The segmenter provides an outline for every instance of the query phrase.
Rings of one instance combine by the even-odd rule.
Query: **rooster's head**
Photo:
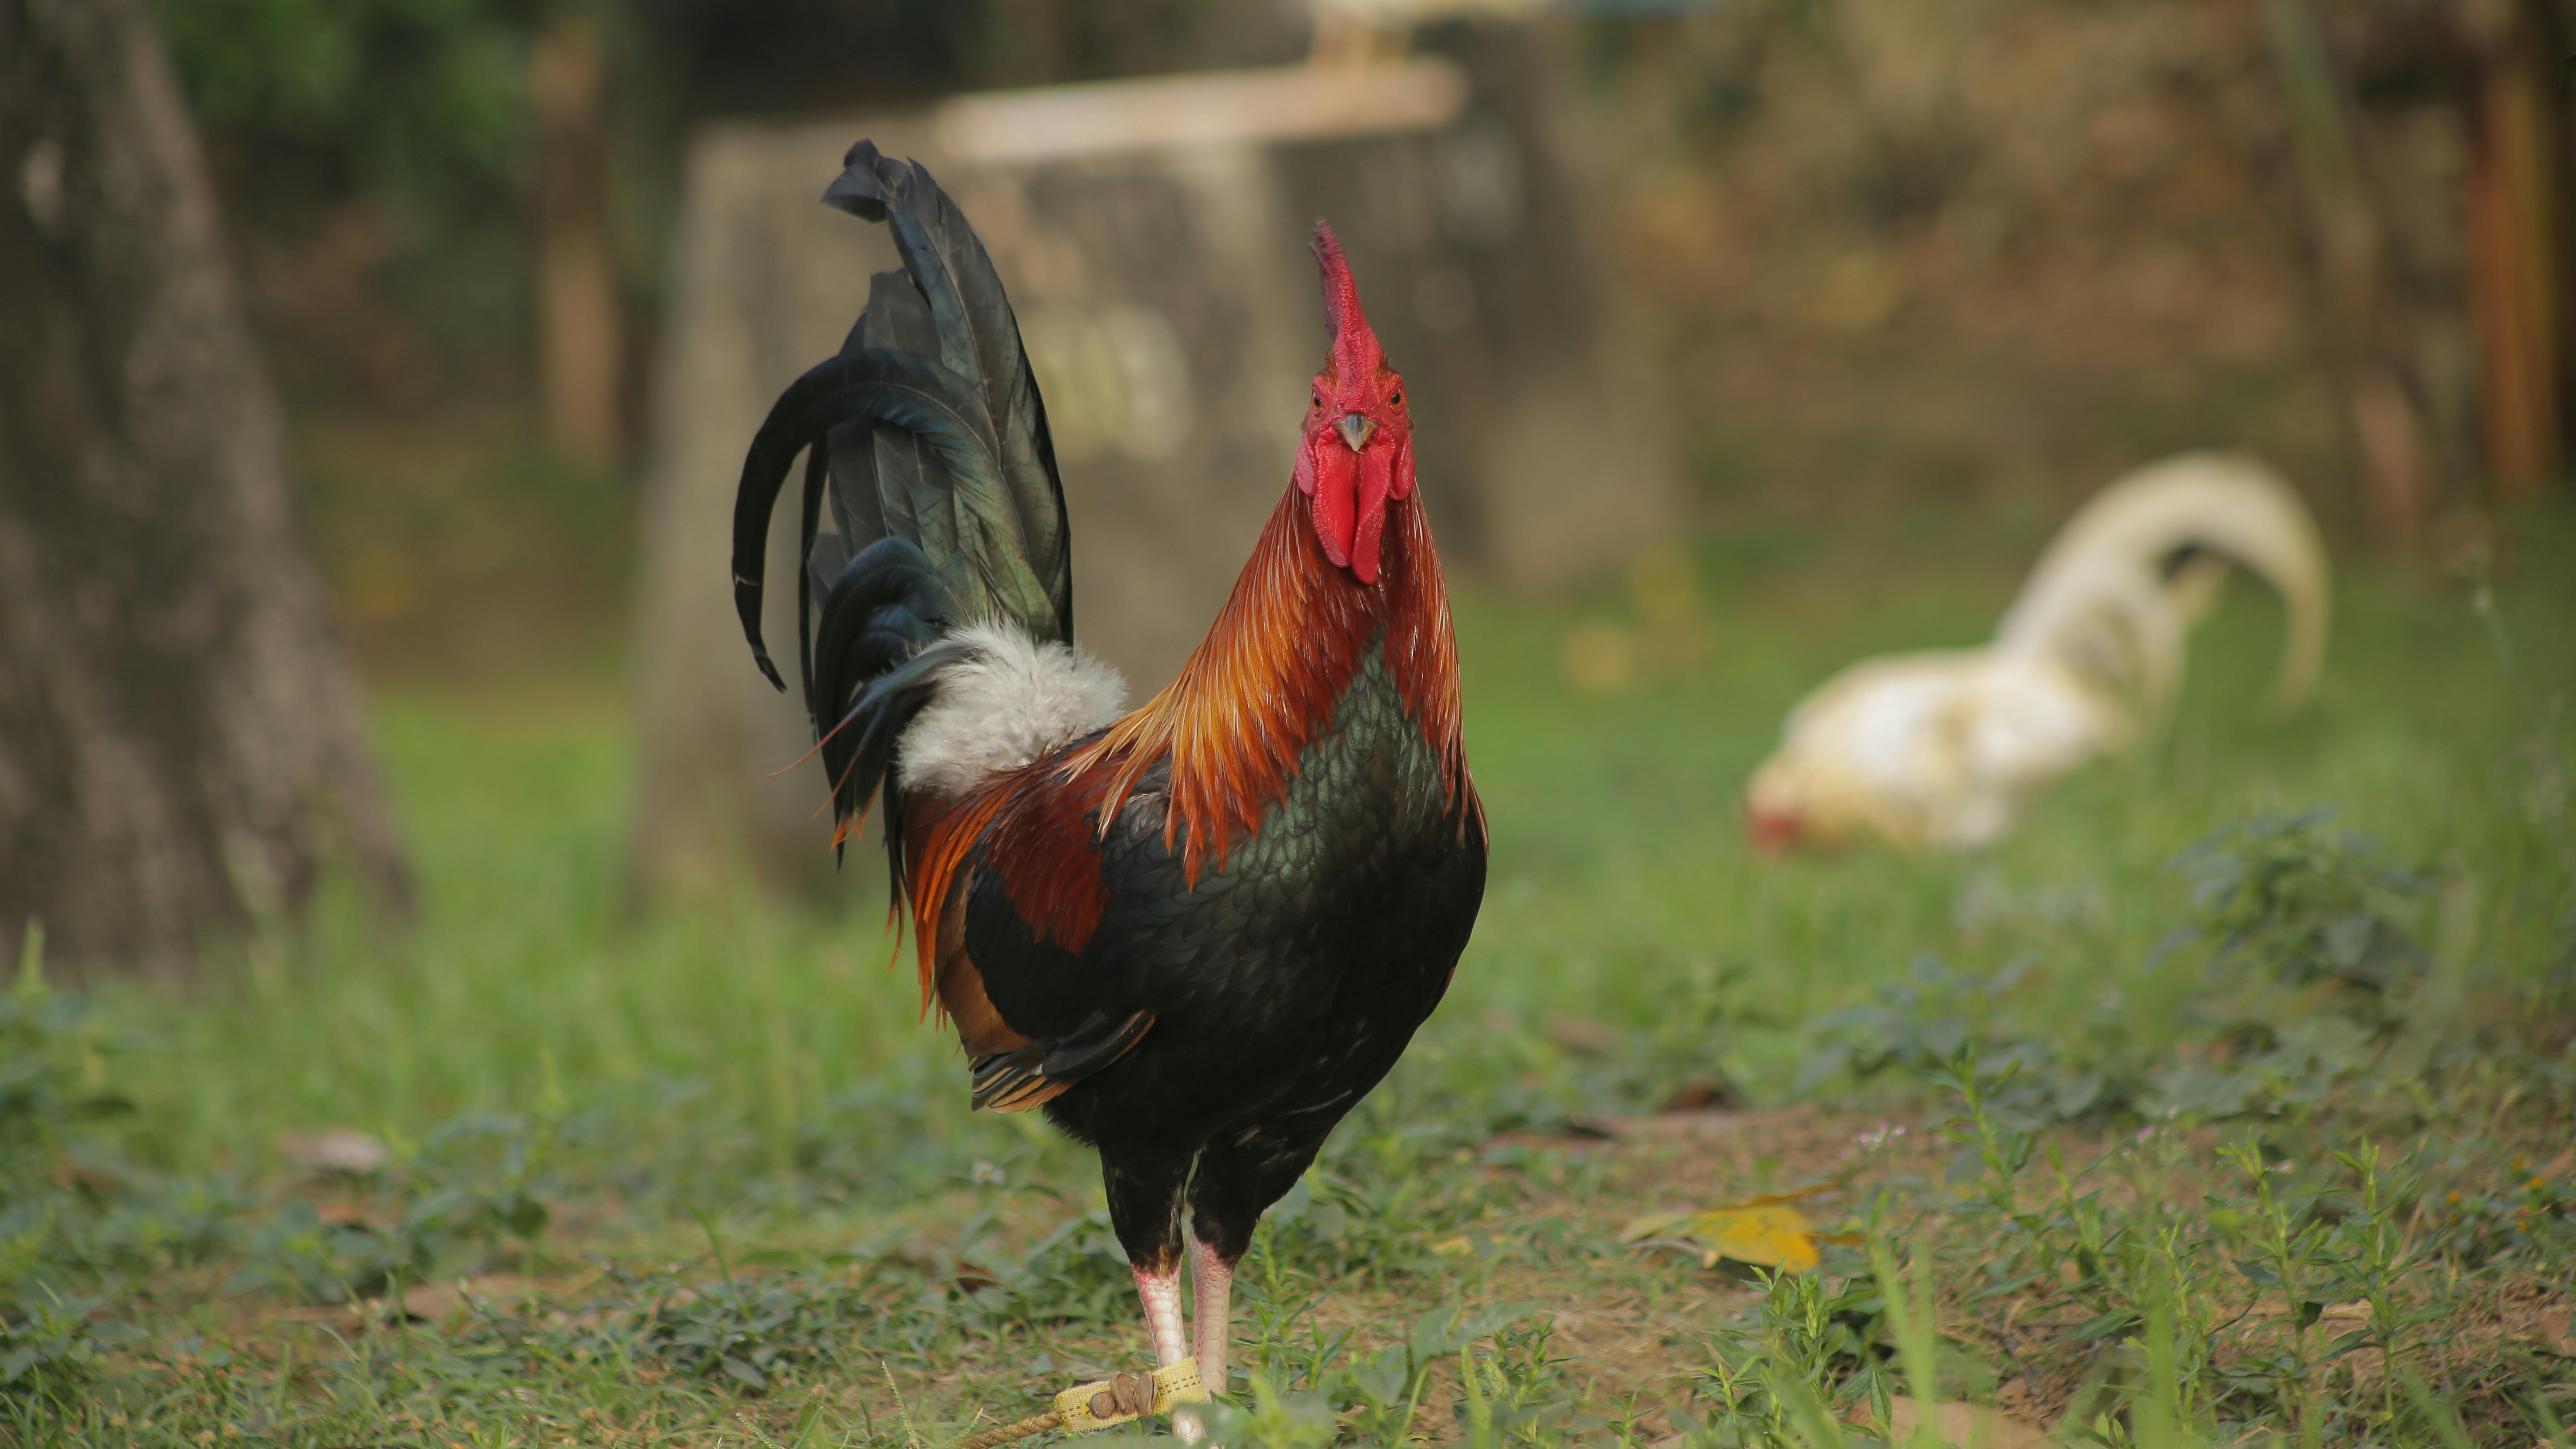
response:
[[[1315,377],[1296,465],[1295,484],[1311,500],[1314,531],[1332,564],[1348,569],[1361,584],[1374,584],[1380,572],[1380,548],[1390,504],[1409,497],[1415,485],[1410,422],[1402,379],[1387,363],[1378,340],[1363,313],[1349,266],[1329,225],[1318,220],[1312,246],[1319,265],[1331,340],[1326,364]]]

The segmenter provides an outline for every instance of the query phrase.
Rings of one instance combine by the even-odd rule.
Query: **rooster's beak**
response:
[[[1378,427],[1375,420],[1363,414],[1355,412],[1342,416],[1334,425],[1350,449],[1356,453],[1362,451]]]

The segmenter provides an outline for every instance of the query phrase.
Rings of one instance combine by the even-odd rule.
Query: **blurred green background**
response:
[[[694,128],[720,118],[885,114],[962,90],[1300,60],[1346,8],[1400,49],[1419,26],[1534,25],[1614,295],[1643,318],[1652,374],[1673,401],[1695,528],[1965,506],[2028,538],[2121,468],[2184,446],[2247,445],[2291,472],[2338,536],[2440,563],[2443,550],[2484,535],[2486,509],[2549,493],[2565,425],[2563,365],[2538,461],[2479,413],[2478,176],[2495,147],[2490,50],[2471,16],[2389,3],[2056,5],[1854,0],[1629,6],[1193,4],[1170,0],[718,4],[670,0],[159,0],[168,42],[203,129],[259,325],[290,401],[309,525],[356,648],[377,677],[603,664],[622,627],[635,469],[655,436],[651,384],[683,151]],[[546,416],[541,251],[564,192],[614,288],[614,353],[590,381],[609,425]],[[2373,512],[2374,468],[2345,406],[2353,377],[2377,369],[2401,379],[2425,459],[2401,517]],[[2379,261],[2353,284],[2320,263],[2346,203],[2362,208]],[[2565,195],[2564,103],[2540,112],[2544,201]],[[2566,28],[2558,7],[2532,3],[2516,42],[2544,65]],[[588,57],[547,101],[548,47]],[[2321,83],[2336,107],[2317,123],[2299,97]],[[2356,308],[2387,314],[2369,337],[2351,336]]]

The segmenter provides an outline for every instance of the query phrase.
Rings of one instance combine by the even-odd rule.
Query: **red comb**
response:
[[[1336,375],[1347,378],[1367,375],[1383,364],[1383,351],[1363,311],[1350,269],[1339,242],[1328,222],[1318,218],[1311,247],[1322,274],[1322,290],[1331,333],[1331,354]]]

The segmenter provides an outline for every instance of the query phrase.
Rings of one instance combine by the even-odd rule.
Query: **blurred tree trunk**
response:
[[[2420,537],[2432,496],[2430,435],[2404,363],[2403,321],[2389,254],[2387,229],[2368,187],[2354,140],[2349,98],[2320,26],[2313,0],[2266,0],[2265,18],[2313,223],[2322,279],[2321,311],[2330,367],[2342,392],[2363,475],[2365,514],[2376,536],[2394,548],[2410,551]]]
[[[2552,58],[2531,8],[2519,0],[2491,0],[2462,9],[2477,67],[2471,121],[2474,142],[2465,198],[2470,307],[2478,348],[2478,401],[2485,467],[2500,501],[2535,498],[2560,471],[2566,328],[2559,179],[2548,85]]]
[[[550,438],[562,457],[589,468],[606,468],[615,462],[622,438],[620,407],[621,326],[606,239],[604,87],[605,67],[597,28],[589,14],[566,4],[533,49],[531,87],[537,129],[536,206],[538,229],[543,395]]]
[[[0,929],[11,940],[37,920],[73,969],[185,974],[208,937],[280,919],[305,904],[328,866],[346,860],[381,904],[406,905],[407,884],[357,702],[293,517],[279,413],[240,309],[194,132],[142,0],[0,0],[0,370]]]

